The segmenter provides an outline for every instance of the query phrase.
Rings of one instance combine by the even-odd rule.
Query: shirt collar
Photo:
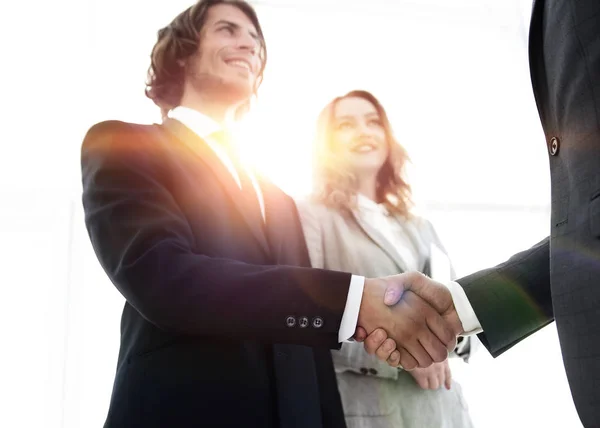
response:
[[[195,133],[202,139],[205,139],[214,133],[223,130],[223,127],[213,119],[204,114],[190,108],[181,106],[178,106],[169,112],[168,116],[173,119],[177,120],[183,124]]]
[[[384,204],[379,204],[365,196],[359,193],[357,195],[357,205],[359,210],[365,212],[374,212],[384,214],[390,214]]]

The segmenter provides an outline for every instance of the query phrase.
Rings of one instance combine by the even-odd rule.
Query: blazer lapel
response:
[[[287,194],[266,179],[261,179],[260,181],[264,199],[267,224],[266,231],[268,241],[270,245],[271,253],[275,263],[302,266],[310,266],[310,261],[299,218],[297,214],[295,202]]]
[[[430,270],[429,256],[430,250],[424,242],[423,238],[423,234],[412,221],[402,221],[402,227],[408,237],[411,241],[419,257],[419,271],[425,273],[429,276]]]
[[[401,272],[405,272],[407,269],[403,259],[388,239],[378,230],[367,222],[362,219],[360,213],[352,209],[352,214],[358,224],[372,241],[380,247],[394,262],[397,265]]]
[[[179,121],[172,119],[167,119],[163,124],[164,128],[171,134],[175,136],[180,142],[192,152],[211,170],[221,183],[225,192],[230,198],[244,219],[264,251],[266,255],[270,255],[269,246],[265,234],[265,229],[263,224],[258,223],[244,204],[241,195],[241,191],[231,174],[213,150],[201,138]]]

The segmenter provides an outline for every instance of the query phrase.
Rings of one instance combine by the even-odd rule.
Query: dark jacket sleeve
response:
[[[164,166],[152,144],[146,144],[142,131],[129,128],[122,122],[104,122],[93,127],[85,137],[82,148],[83,201],[86,225],[92,244],[101,264],[111,280],[126,299],[145,319],[162,329],[182,334],[267,340],[275,342],[338,347],[337,334],[345,305],[351,274],[299,267],[253,265],[234,260],[194,253],[194,236],[184,215],[166,186]],[[307,316],[311,323],[310,328],[288,327],[285,320],[289,317]],[[323,320],[322,328],[312,328],[312,322],[317,316]]]
[[[483,333],[478,337],[494,357],[498,356],[526,337],[553,321],[553,311],[550,284],[549,239],[546,238],[528,250],[515,255],[505,262],[495,267],[475,273],[458,280],[459,284],[463,287],[483,329]]]

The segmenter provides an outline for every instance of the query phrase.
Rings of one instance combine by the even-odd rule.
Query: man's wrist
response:
[[[461,335],[469,335],[481,333],[482,331],[481,325],[468,299],[464,290],[461,285],[454,281],[451,281],[446,284],[450,291],[455,309],[457,318],[461,327]]]
[[[358,325],[366,328],[369,323],[370,316],[372,303],[372,295],[377,279],[371,278],[365,278],[361,302],[358,317]]]
[[[338,341],[341,343],[348,341],[354,336],[358,323],[358,319],[364,291],[365,278],[357,275],[352,275],[347,295],[345,308],[342,317],[340,324],[340,329],[338,333]]]

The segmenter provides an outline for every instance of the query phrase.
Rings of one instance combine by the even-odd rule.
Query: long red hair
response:
[[[413,205],[411,188],[405,177],[405,168],[409,158],[405,149],[398,142],[394,136],[386,112],[377,98],[368,91],[360,90],[354,90],[344,95],[333,99],[322,111],[318,118],[316,134],[313,147],[314,192],[313,198],[329,206],[339,209],[352,209],[356,207],[357,179],[340,161],[339,153],[335,152],[334,135],[334,123],[335,107],[341,100],[354,97],[363,99],[371,103],[376,110],[381,121],[389,148],[389,155],[378,174],[377,181],[377,200],[385,205],[389,211],[406,217],[410,217],[410,211]]]

